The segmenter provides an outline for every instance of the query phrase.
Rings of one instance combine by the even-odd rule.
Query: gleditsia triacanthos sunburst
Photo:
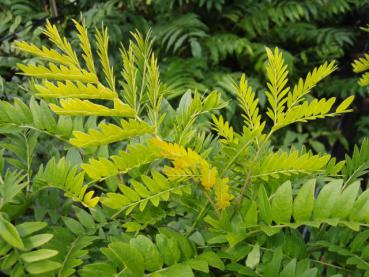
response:
[[[176,180],[187,177],[200,182],[201,186],[207,191],[210,191],[213,187],[215,194],[217,207],[221,209],[230,206],[230,201],[233,197],[229,191],[228,178],[220,178],[216,167],[211,167],[208,162],[193,150],[174,143],[168,143],[158,138],[153,138],[152,142],[160,149],[162,157],[171,160],[173,167],[165,167],[164,172],[169,179]]]

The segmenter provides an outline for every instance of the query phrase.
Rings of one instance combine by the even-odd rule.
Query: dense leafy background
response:
[[[141,276],[144,272],[153,276],[194,276],[235,276],[362,276],[369,273],[368,222],[369,194],[364,176],[369,169],[369,143],[365,138],[369,133],[368,99],[367,88],[357,85],[358,75],[353,73],[351,63],[367,50],[368,34],[359,29],[368,23],[369,0],[261,0],[228,1],[224,0],[177,0],[52,1],[2,0],[0,4],[0,85],[1,98],[0,107],[0,234],[0,269],[11,276],[24,276],[24,272],[34,275],[51,276]],[[142,122],[126,121],[124,129],[134,130],[130,135],[121,134],[122,141],[113,139],[110,146],[74,137],[74,146],[82,146],[83,150],[73,147],[72,131],[86,132],[98,124],[96,117],[56,117],[43,99],[30,96],[36,91],[30,79],[18,74],[17,63],[27,64],[39,60],[14,48],[15,40],[22,40],[39,45],[53,47],[39,27],[44,26],[47,19],[57,24],[60,32],[69,39],[81,58],[80,42],[72,19],[84,18],[91,39],[103,24],[110,29],[109,59],[119,80],[121,64],[120,45],[129,46],[132,30],[152,34],[154,51],[158,58],[163,90],[170,93],[162,108],[167,114],[158,132],[161,138],[190,147],[202,155],[163,143],[160,147],[170,149],[162,158],[172,161],[173,171],[188,159],[189,169],[208,177],[180,183],[168,182],[157,149],[148,145],[148,136],[155,131],[150,127],[155,109],[142,105]],[[248,132],[245,121],[239,115],[247,110],[236,102],[249,93],[232,85],[232,80],[239,81],[242,73],[246,74],[260,101],[262,115],[269,109],[265,93],[267,53],[264,48],[280,47],[287,64],[291,84],[325,61],[336,59],[339,69],[319,84],[307,98],[337,97],[339,102],[351,95],[356,95],[352,113],[307,124],[291,125],[278,132],[259,149],[259,141],[264,138],[255,130]],[[209,191],[210,197],[216,198],[218,206],[229,205],[228,187],[234,198],[232,204],[219,215],[206,197],[205,184],[214,186],[215,180],[222,185]],[[85,196],[85,184],[103,199],[97,207]],[[103,119],[110,124],[119,124],[113,110]],[[211,126],[209,113],[215,113],[218,123]],[[329,153],[341,160],[345,158],[344,166],[325,154]],[[136,65],[140,65],[140,51],[135,51]],[[153,88],[143,82],[144,90],[151,92]],[[109,140],[109,131],[98,138]],[[98,77],[104,79],[103,70],[97,70]],[[222,119],[229,121],[234,129],[230,128]],[[354,144],[361,142],[363,146],[354,148]],[[84,148],[84,143],[91,143],[92,147]],[[190,168],[198,162],[201,168]],[[177,151],[180,158],[170,155]],[[99,57],[95,54],[96,65]]]
[[[369,2],[365,0],[341,0],[333,1],[321,0],[305,1],[283,0],[243,1],[207,0],[111,1],[47,1],[5,0],[0,3],[1,30],[0,71],[2,82],[1,90],[6,98],[25,94],[21,91],[23,82],[15,73],[15,64],[24,58],[11,47],[14,39],[21,38],[36,42],[44,40],[37,27],[44,23],[46,17],[63,26],[63,33],[68,37],[76,37],[70,18],[85,17],[87,26],[92,32],[103,23],[110,28],[111,49],[117,49],[121,43],[126,44],[129,37],[129,32],[137,29],[142,32],[147,32],[151,28],[155,42],[154,48],[159,57],[162,80],[168,83],[179,95],[189,88],[198,89],[202,92],[214,89],[222,92],[225,100],[235,97],[229,85],[229,78],[239,79],[241,72],[245,72],[252,81],[260,97],[264,95],[261,85],[264,81],[263,66],[266,59],[264,48],[277,46],[281,48],[290,67],[290,76],[292,80],[304,75],[313,67],[327,60],[338,59],[339,69],[334,75],[315,90],[315,95],[343,97],[350,95],[358,95],[355,106],[355,113],[337,121],[330,121],[329,125],[319,126],[319,123],[305,129],[301,127],[292,128],[279,138],[284,145],[307,143],[316,151],[330,151],[342,158],[344,151],[349,149],[353,141],[359,141],[367,133],[368,121],[366,103],[366,89],[358,86],[356,76],[352,73],[351,62],[368,48],[366,36],[359,28],[366,25],[369,11]],[[233,115],[237,112],[235,104],[231,102],[227,109],[227,119],[232,121]],[[119,59],[119,51],[110,51],[111,58],[116,64]]]

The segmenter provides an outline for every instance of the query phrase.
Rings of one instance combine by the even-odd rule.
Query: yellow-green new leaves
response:
[[[287,100],[286,96],[290,89],[287,85],[288,79],[287,75],[288,75],[287,65],[285,65],[282,55],[278,48],[275,48],[274,53],[268,48],[266,48],[268,59],[268,64],[266,68],[266,74],[269,82],[267,83],[268,91],[266,91],[266,95],[270,106],[267,111],[267,115],[273,120],[274,124],[277,124],[278,119],[285,109],[285,105]]]
[[[82,25],[80,24],[75,20],[73,20],[73,21],[78,32],[78,37],[80,41],[80,45],[83,52],[82,56],[85,62],[87,67],[90,72],[95,73],[95,69],[90,42],[88,36],[87,30],[84,23]]]
[[[112,100],[118,97],[116,93],[108,88],[104,86],[99,83],[95,85],[91,83],[84,84],[78,81],[74,82],[74,83],[68,80],[64,82],[55,82],[45,81],[41,84],[35,84],[35,88],[38,96],[46,98],[69,98],[92,99],[97,99]]]
[[[217,132],[220,137],[222,137],[221,142],[227,144],[227,143],[231,143],[238,144],[239,139],[238,138],[238,134],[234,131],[232,126],[230,126],[229,122],[224,120],[222,116],[218,116],[220,117],[218,118],[214,115],[212,115],[213,125],[213,129]]]
[[[251,86],[250,87],[244,73],[241,78],[238,86],[234,85],[235,90],[237,95],[238,101],[244,113],[243,116],[244,117],[246,126],[252,131],[264,128],[265,122],[261,123],[261,115],[259,114],[259,110],[258,103],[259,105],[259,100],[256,96]]]
[[[51,24],[48,20],[46,23],[45,30],[44,28],[43,32],[49,39],[52,42],[62,51],[71,59],[73,65],[77,67],[80,67],[80,65],[76,54],[73,49],[71,45],[66,38],[62,38],[59,33],[56,26]]]
[[[68,66],[60,65],[59,67],[53,63],[49,63],[49,67],[44,66],[40,65],[27,65],[17,64],[18,68],[22,70],[24,75],[38,78],[56,80],[68,80],[86,82],[97,83],[98,81],[97,76],[93,73],[91,73],[83,69],[80,69],[74,66]]]
[[[357,73],[360,73],[368,70],[369,68],[369,53],[365,53],[363,56],[357,59],[352,63],[353,71]],[[360,86],[368,86],[369,84],[369,72],[364,72],[358,82]],[[369,30],[368,26],[365,28],[361,28],[363,31],[368,32],[369,32]]]
[[[101,123],[98,129],[91,129],[86,133],[77,131],[73,132],[74,138],[70,139],[70,143],[78,147],[82,147],[95,146],[102,145],[124,140],[129,138],[146,134],[154,133],[154,127],[153,127],[142,121],[132,120],[121,120],[121,126],[116,125],[108,123]]]
[[[152,144],[146,145],[136,144],[138,145],[128,145],[125,151],[121,151],[116,155],[111,156],[110,159],[101,158],[97,159],[90,159],[89,162],[81,165],[82,169],[94,180],[98,180],[103,178],[125,173],[132,169],[152,162],[160,157],[158,149]]]
[[[182,185],[176,182],[170,181],[161,174],[155,171],[151,171],[152,176],[151,178],[145,175],[141,176],[142,183],[135,180],[131,180],[131,187],[122,184],[118,186],[121,193],[107,193],[101,200],[102,203],[110,208],[120,210],[117,214],[126,209],[126,214],[129,214],[137,206],[142,212],[150,201],[156,208],[161,201],[168,201],[171,194],[181,195],[185,193],[189,194],[191,192],[190,183]]]
[[[39,48],[35,45],[31,43],[28,43],[24,41],[16,41],[15,45],[18,50],[31,54],[52,62],[67,65],[73,65],[73,60],[69,57],[60,53],[57,51],[53,49],[49,49],[44,46],[41,48]]]
[[[289,176],[299,174],[311,174],[323,172],[326,166],[330,159],[330,155],[325,155],[321,156],[308,153],[302,155],[296,150],[290,153],[282,152],[271,153],[260,161],[253,169],[253,173],[252,178],[260,178],[266,180],[270,178],[279,178],[283,176]]]
[[[265,92],[268,100],[269,106],[266,113],[273,121],[273,125],[270,134],[279,129],[295,122],[304,122],[321,118],[338,115],[344,113],[351,112],[348,108],[355,97],[349,97],[334,111],[332,111],[335,102],[335,98],[325,99],[315,99],[308,101],[305,97],[316,86],[318,82],[330,75],[336,68],[335,62],[326,63],[316,68],[306,76],[304,81],[301,77],[298,82],[294,87],[292,91],[288,85],[288,70],[283,58],[282,54],[278,48],[274,48],[274,53],[271,49],[266,48],[268,59],[268,63],[266,67],[267,83],[268,90]],[[239,103],[244,112],[243,116],[245,119],[245,125],[249,131],[254,131],[259,129],[260,133],[264,128],[264,124],[259,113],[258,101],[252,89],[243,75],[238,86],[234,85]]]
[[[367,52],[364,56],[356,60],[352,63],[353,71],[356,73],[360,73],[368,70],[369,68],[369,55]],[[369,72],[365,72],[367,73],[363,73],[361,77],[358,82],[360,86],[368,86],[369,84]]]
[[[233,199],[233,195],[229,192],[229,184],[228,186],[229,179],[227,178],[219,179],[218,177],[218,181],[216,183],[214,188],[216,197],[216,203],[218,208],[223,209],[229,206],[230,205],[230,201]]]
[[[309,72],[304,81],[301,77],[295,87],[294,85],[293,91],[288,94],[287,107],[290,109],[296,105],[303,100],[303,97],[310,93],[312,88],[314,88],[318,82],[330,75],[337,68],[335,61],[329,62],[331,63],[326,62],[322,65],[316,68],[311,72]]]
[[[331,117],[335,116],[352,111],[352,110],[348,108],[354,100],[354,96],[351,96],[346,99],[337,107],[335,111],[332,111],[333,106],[335,103],[336,98],[334,97],[328,99],[328,100],[324,98],[319,100],[315,99],[310,102],[306,101],[288,110],[288,112],[281,114],[279,118],[278,124],[273,126],[272,130],[274,131],[293,123],[298,122],[306,122],[310,120],[313,120],[327,117]]]
[[[208,192],[214,187],[217,207],[222,209],[228,207],[233,196],[229,191],[228,179],[218,177],[218,173],[216,168],[210,166],[208,162],[197,153],[190,149],[186,149],[182,146],[174,143],[168,143],[157,138],[153,138],[153,144],[157,146],[160,150],[162,157],[166,158],[172,161],[173,167],[165,167],[164,172],[170,180],[179,181],[189,179],[200,182],[205,191]]]
[[[66,38],[61,38],[55,26],[53,26],[48,22],[46,26],[45,33],[56,46],[60,49],[62,53],[44,48],[40,49],[33,45],[28,44],[24,42],[18,42],[17,47],[21,50],[51,61],[48,66],[38,65],[18,65],[25,75],[43,79],[43,82],[34,86],[37,91],[39,96],[47,98],[61,98],[60,105],[50,104],[51,109],[56,113],[60,115],[85,116],[109,116],[132,117],[136,116],[136,110],[128,105],[119,100],[118,95],[115,90],[115,84],[113,71],[109,63],[108,54],[108,37],[106,28],[102,33],[98,31],[96,37],[98,48],[98,53],[109,88],[100,83],[96,74],[91,47],[86,28],[74,20],[83,53],[83,57],[87,70],[82,68],[74,51]],[[114,105],[113,109],[81,99],[91,99],[112,100]],[[52,80],[58,82],[52,82],[47,80]]]
[[[96,29],[96,38],[98,50],[98,54],[100,58],[101,65],[102,65],[105,76],[111,90],[115,91],[115,79],[113,71],[113,69],[110,65],[108,54],[108,41],[109,39],[107,30],[108,29],[104,28],[101,33],[100,31]]]
[[[99,200],[99,197],[93,197],[94,193],[93,191],[86,192],[87,188],[87,185],[84,185],[84,172],[77,172],[77,167],[73,167],[67,162],[63,159],[59,160],[59,162],[56,162],[55,159],[51,159],[47,164],[45,168],[41,166],[35,178],[34,183],[36,189],[40,189],[46,186],[59,188],[65,192],[65,196],[69,197],[75,201],[78,201],[88,207],[95,207]]]
[[[60,115],[70,115],[75,116],[79,115],[84,116],[110,116],[129,117],[133,117],[137,114],[131,107],[126,104],[122,103],[117,97],[114,101],[114,108],[110,109],[102,105],[95,104],[87,100],[73,99],[61,99],[60,102],[61,107],[54,104],[49,105],[51,109],[56,113]]]

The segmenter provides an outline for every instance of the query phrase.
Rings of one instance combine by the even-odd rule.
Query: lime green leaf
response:
[[[26,269],[29,273],[34,275],[48,272],[53,271],[61,267],[61,264],[57,262],[53,261],[42,261],[38,262],[32,263],[26,265]]]
[[[251,267],[249,268],[254,268],[259,264],[260,260],[260,246],[257,244],[256,243],[251,251],[248,255],[246,261],[246,266]]]
[[[257,200],[258,204],[259,211],[261,219],[267,224],[271,224],[272,220],[272,211],[270,203],[268,199],[268,196],[263,186],[261,186],[258,192]]]
[[[158,270],[162,267],[163,263],[162,259],[159,252],[157,248],[152,241],[148,238],[142,235],[140,235],[135,238],[130,240],[130,246],[140,252],[143,257],[145,266],[145,269],[149,270],[151,272]]]
[[[161,234],[157,234],[156,237],[156,243],[158,247],[160,253],[163,258],[164,262],[166,265],[170,265],[174,264],[179,261],[181,254],[180,250],[176,241],[174,238],[167,238],[165,235]]]
[[[2,217],[0,217],[0,236],[1,238],[12,246],[20,249],[24,248],[24,245],[16,228],[8,221]]]
[[[248,208],[245,218],[245,224],[247,228],[256,226],[257,224],[257,209],[256,202],[254,201],[252,201]]]
[[[33,248],[36,248],[45,244],[53,238],[53,235],[51,234],[38,234],[40,235],[35,235],[24,239],[24,245],[26,250],[29,250]]]
[[[187,263],[192,269],[200,271],[207,273],[209,272],[208,263],[204,260],[194,258],[196,259],[191,259],[186,261],[186,265]]]
[[[23,261],[27,263],[30,263],[39,261],[51,258],[58,254],[58,251],[50,249],[41,249],[39,250],[32,251],[30,252],[24,253],[20,256]]]
[[[341,180],[335,180],[325,185],[321,190],[315,202],[313,213],[315,219],[322,219],[329,218],[335,204],[336,200],[339,196],[343,181]]]
[[[62,217],[63,220],[65,224],[68,228],[71,231],[76,234],[84,234],[85,232],[84,228],[83,227],[77,220],[70,218],[66,217]]]
[[[272,200],[272,212],[273,220],[277,223],[283,223],[290,222],[290,220],[292,212],[292,191],[291,182],[287,181],[280,186],[275,193]]]
[[[23,222],[25,223],[18,224],[16,227],[21,237],[25,237],[30,235],[45,228],[47,225],[47,223],[45,222]]]
[[[97,263],[89,264],[83,267],[80,272],[79,272],[82,277],[97,277],[108,276],[112,276],[116,275],[116,271],[114,266],[110,264],[101,262]]]
[[[166,270],[157,274],[154,274],[151,276],[156,277],[171,277],[175,276],[188,277],[193,277],[195,276],[192,271],[191,267],[188,265],[180,264],[176,264],[170,267]]]
[[[336,201],[332,213],[332,217],[336,217],[341,219],[345,219],[348,215],[353,207],[359,190],[360,188],[360,183],[361,182],[357,181],[354,183],[349,185],[341,194]]]
[[[223,271],[225,267],[223,262],[217,255],[217,254],[212,251],[206,251],[198,256],[198,258],[205,260],[210,266],[218,269]]]
[[[308,221],[310,218],[311,214],[313,210],[314,204],[315,180],[316,179],[312,179],[305,183],[301,188],[297,196],[294,201],[293,211],[293,215],[296,222],[303,221]]]
[[[336,113],[340,113],[345,112],[347,108],[351,105],[355,97],[356,96],[351,96],[347,98],[337,107],[336,112]]]
[[[145,268],[144,263],[144,259],[140,252],[134,248],[133,248],[126,243],[118,242],[113,242],[108,246],[111,251],[115,256],[121,263],[123,267],[127,267],[128,271],[130,271],[131,272],[133,276],[143,276],[144,270]]]

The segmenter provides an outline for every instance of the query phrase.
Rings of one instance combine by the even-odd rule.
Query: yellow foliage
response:
[[[41,84],[35,84],[35,88],[38,92],[38,96],[44,97],[59,98],[69,98],[92,99],[97,99],[112,100],[118,97],[116,93],[99,83],[95,85],[91,83],[84,84],[81,82],[77,81],[74,83],[68,80],[64,83],[59,81],[54,83],[49,81],[45,81]]]
[[[223,209],[229,206],[230,204],[230,200],[234,199],[233,198],[233,196],[229,191],[229,187],[228,182],[229,184],[229,180],[228,178],[224,178],[222,179],[218,179],[218,182],[216,183],[214,188],[216,197],[216,204],[219,209]]]
[[[146,123],[142,121],[132,120],[121,120],[121,127],[114,124],[106,123],[102,123],[99,125],[99,129],[91,129],[86,133],[78,131],[73,131],[73,138],[69,142],[74,145],[78,147],[85,147],[102,145],[124,140],[132,137],[155,132],[154,131],[154,128]]]
[[[168,178],[174,180],[178,180],[190,178],[195,181],[199,181],[203,188],[208,191],[215,186],[215,194],[218,207],[223,208],[229,206],[229,202],[232,198],[232,196],[229,192],[228,179],[218,179],[218,172],[216,167],[211,167],[207,161],[194,151],[174,143],[168,143],[157,138],[153,138],[153,144],[159,148],[163,157],[172,161],[173,167],[165,167],[164,172]]]
[[[78,68],[74,66],[68,66],[60,65],[59,67],[53,63],[49,63],[49,67],[44,66],[40,65],[27,65],[17,64],[18,68],[22,70],[24,75],[38,78],[56,80],[68,80],[85,82],[98,83],[98,80],[96,74],[87,72],[86,70]]]
[[[87,100],[73,99],[61,99],[60,102],[61,107],[54,104],[49,105],[52,110],[57,114],[62,115],[70,115],[75,116],[79,115],[86,116],[112,116],[129,117],[133,117],[136,115],[135,111],[129,105],[122,103],[118,98],[114,100],[114,108],[110,109],[102,105],[95,104]]]

